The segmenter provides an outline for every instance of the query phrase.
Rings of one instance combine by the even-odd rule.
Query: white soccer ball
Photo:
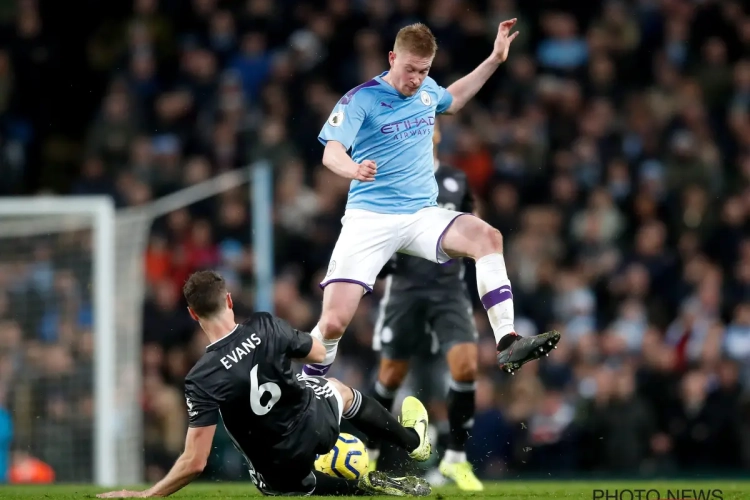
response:
[[[369,459],[366,448],[363,442],[355,436],[347,433],[341,433],[338,438],[336,443],[331,451],[324,455],[319,455],[315,462],[315,469],[330,476],[348,479],[358,479],[367,472],[369,465]]]

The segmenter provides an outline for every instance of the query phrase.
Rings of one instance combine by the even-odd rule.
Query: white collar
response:
[[[208,345],[206,348],[208,348],[224,339],[236,331],[236,330],[239,326],[239,324],[236,324],[234,328],[229,332],[225,335]]]

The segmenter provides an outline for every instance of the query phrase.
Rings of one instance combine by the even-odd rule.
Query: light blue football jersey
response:
[[[337,104],[318,137],[324,145],[329,141],[338,141],[349,151],[353,161],[360,163],[364,160],[372,160],[378,165],[375,180],[371,182],[351,181],[346,209],[362,209],[378,213],[395,214],[413,213],[425,207],[436,206],[438,189],[434,174],[433,147],[432,140],[436,115],[445,112],[451,105],[453,98],[445,88],[441,87],[431,78],[427,77],[418,91],[412,97],[405,97],[381,78],[388,73],[384,73],[356,87],[347,93]]]

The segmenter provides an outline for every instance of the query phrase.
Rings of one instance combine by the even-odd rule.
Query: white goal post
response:
[[[0,198],[0,238],[18,238],[39,234],[47,221],[49,234],[89,226],[92,233],[92,284],[92,299],[94,350],[94,384],[93,388],[94,412],[93,461],[95,483],[105,486],[115,486],[118,476],[116,464],[118,406],[116,402],[116,368],[117,348],[115,334],[115,208],[111,198],[102,196],[66,197],[22,197]]]
[[[142,371],[143,306],[148,290],[145,273],[145,257],[152,225],[158,218],[200,202],[246,186],[244,192],[252,218],[247,229],[253,241],[256,276],[255,291],[256,309],[271,311],[273,306],[273,229],[272,222],[273,184],[272,165],[261,161],[244,168],[227,172],[144,205],[116,210],[111,198],[103,196],[62,196],[0,197],[0,340],[7,325],[3,313],[3,276],[13,275],[29,289],[37,286],[45,291],[29,300],[22,292],[15,297],[17,309],[10,312],[11,321],[17,320],[27,341],[53,348],[64,337],[65,321],[57,317],[50,324],[43,319],[57,312],[60,293],[54,280],[72,274],[82,293],[66,291],[80,301],[91,301],[85,305],[92,318],[83,320],[77,334],[90,332],[93,339],[93,353],[86,356],[88,380],[68,379],[58,382],[75,401],[69,403],[74,419],[62,423],[44,415],[50,411],[26,403],[25,419],[18,412],[13,419],[20,424],[31,419],[33,423],[19,426],[16,445],[50,459],[60,482],[92,482],[105,487],[138,484],[145,479],[144,446],[144,415],[141,404],[143,376]],[[26,397],[14,398],[20,406],[46,388],[43,383],[55,378],[55,373],[47,373],[37,357],[36,364],[22,365],[11,384],[24,387]],[[82,406],[89,427],[78,425],[77,405],[87,398],[93,399],[93,409]],[[58,438],[61,434],[72,434],[67,440]]]

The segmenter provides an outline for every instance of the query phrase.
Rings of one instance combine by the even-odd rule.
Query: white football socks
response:
[[[323,361],[320,365],[330,366],[334,362],[337,352],[337,350],[340,339],[324,339],[320,330],[317,324],[310,334],[312,337],[316,338],[321,341],[326,350],[326,355]]]
[[[443,458],[443,462],[452,464],[457,463],[462,463],[467,461],[466,453],[462,451],[453,450],[447,449]]]
[[[495,253],[484,256],[476,261],[476,270],[478,291],[483,305],[486,309],[496,342],[499,342],[502,337],[515,331],[514,322],[514,310],[512,290],[503,255],[499,253]]]

